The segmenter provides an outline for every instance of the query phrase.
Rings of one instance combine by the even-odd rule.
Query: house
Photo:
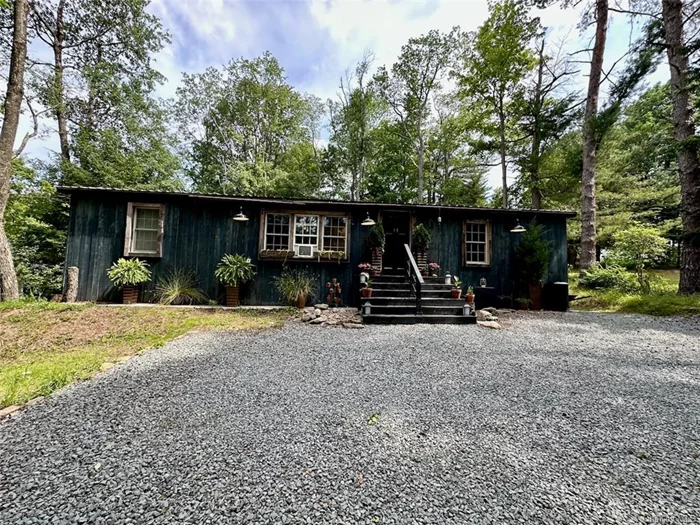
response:
[[[238,253],[250,257],[256,266],[257,277],[241,289],[241,303],[251,305],[272,305],[281,303],[274,280],[286,266],[304,266],[317,275],[320,288],[334,276],[343,285],[343,304],[360,307],[358,263],[371,261],[371,252],[366,242],[370,228],[362,224],[368,218],[382,223],[387,237],[382,263],[384,274],[405,272],[407,261],[405,245],[411,246],[413,228],[421,222],[433,236],[427,260],[440,263],[442,276],[446,272],[460,277],[465,286],[477,287],[484,278],[488,286],[477,297],[512,295],[514,275],[514,250],[519,234],[510,232],[518,223],[527,226],[532,220],[543,225],[552,250],[546,282],[567,281],[566,219],[575,215],[570,212],[318,200],[245,197],[81,187],[61,187],[59,191],[70,196],[70,213],[66,265],[79,267],[78,301],[116,301],[118,297],[105,272],[119,257],[137,257],[148,261],[155,281],[167,270],[182,268],[194,270],[199,279],[199,286],[211,299],[221,301],[225,290],[213,275],[216,265],[225,253]]]

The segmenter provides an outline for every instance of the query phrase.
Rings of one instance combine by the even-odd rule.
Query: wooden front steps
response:
[[[372,278],[373,297],[360,299],[362,306],[369,302],[371,306],[371,315],[363,315],[364,322],[368,324],[416,324],[420,323],[435,324],[476,324],[476,315],[464,316],[463,311],[464,299],[453,299],[450,294],[451,286],[444,283],[444,277],[423,277],[425,282],[422,287],[421,298],[422,311],[420,315],[416,311],[416,298],[410,284],[404,276],[384,275]]]

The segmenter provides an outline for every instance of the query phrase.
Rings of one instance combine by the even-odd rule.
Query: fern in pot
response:
[[[215,273],[216,278],[226,287],[226,306],[240,306],[240,285],[252,280],[255,275],[254,266],[249,258],[239,254],[225,254],[217,266]]]
[[[292,270],[285,268],[281,276],[275,278],[277,288],[282,298],[287,302],[300,308],[304,307],[308,299],[316,297],[318,281],[317,277],[311,275],[303,270]]]
[[[132,304],[138,302],[139,293],[141,284],[150,280],[151,273],[146,262],[142,261],[137,258],[131,259],[119,258],[107,271],[108,277],[115,287],[122,290],[122,299],[124,304]]]

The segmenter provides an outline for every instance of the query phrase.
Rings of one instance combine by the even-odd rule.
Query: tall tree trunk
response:
[[[677,158],[680,175],[682,205],[681,209],[684,237],[679,286],[679,294],[700,293],[700,162],[699,157],[700,149],[695,132],[688,74],[689,62],[686,48],[683,41],[683,0],[662,0],[662,11],[672,90],[673,107],[674,134],[677,144]]]
[[[539,60],[537,78],[535,89],[534,106],[533,137],[529,165],[530,190],[531,194],[531,207],[534,209],[540,209],[542,205],[542,193],[539,186],[541,135],[540,123],[543,104],[542,87],[544,74],[545,58],[544,54],[545,40],[543,36],[538,52],[538,56]]]
[[[419,127],[418,134],[419,138],[418,159],[418,186],[417,191],[418,195],[417,201],[418,205],[423,203],[424,170],[424,151],[425,147],[422,132]]]
[[[502,96],[499,102],[499,123],[500,143],[499,145],[500,161],[502,173],[502,186],[503,208],[508,208],[508,201],[507,168],[505,125],[505,121],[504,102]]]
[[[13,261],[11,246],[5,232],[5,225],[4,218],[10,191],[11,166],[13,155],[13,148],[17,132],[24,89],[24,73],[27,50],[27,27],[28,5],[27,0],[14,0],[14,17],[13,38],[8,85],[4,103],[4,118],[2,128],[0,132],[0,300],[19,299],[19,289]]]
[[[67,120],[64,101],[64,85],[63,76],[64,72],[63,61],[64,28],[63,23],[63,13],[65,5],[65,0],[60,0],[56,12],[56,25],[53,42],[54,66],[55,113],[57,120],[60,145],[62,158],[66,161],[70,161],[70,155]]]
[[[606,39],[608,18],[608,0],[596,0],[596,30],[589,79],[583,130],[583,161],[582,184],[581,245],[581,270],[586,270],[595,264],[596,260],[596,155],[597,151],[596,136],[596,121]]]

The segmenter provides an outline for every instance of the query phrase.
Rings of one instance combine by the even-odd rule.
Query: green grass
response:
[[[171,309],[159,307],[139,308],[117,308],[83,304],[76,305],[34,301],[0,302],[0,407],[24,403],[35,397],[44,396],[72,382],[92,377],[106,363],[113,363],[123,358],[160,346],[173,339],[190,331],[262,329],[281,326],[289,315],[286,311],[256,311],[248,310],[232,311],[189,309]]]
[[[683,316],[700,315],[700,295],[684,296],[677,294],[679,275],[679,270],[650,270],[650,275],[653,285],[653,292],[647,295],[623,292],[615,289],[603,290],[591,290],[578,287],[578,273],[573,271],[569,273],[570,293],[580,296],[591,296],[585,299],[577,300],[571,303],[571,310],[600,311],[643,314],[657,316]]]

